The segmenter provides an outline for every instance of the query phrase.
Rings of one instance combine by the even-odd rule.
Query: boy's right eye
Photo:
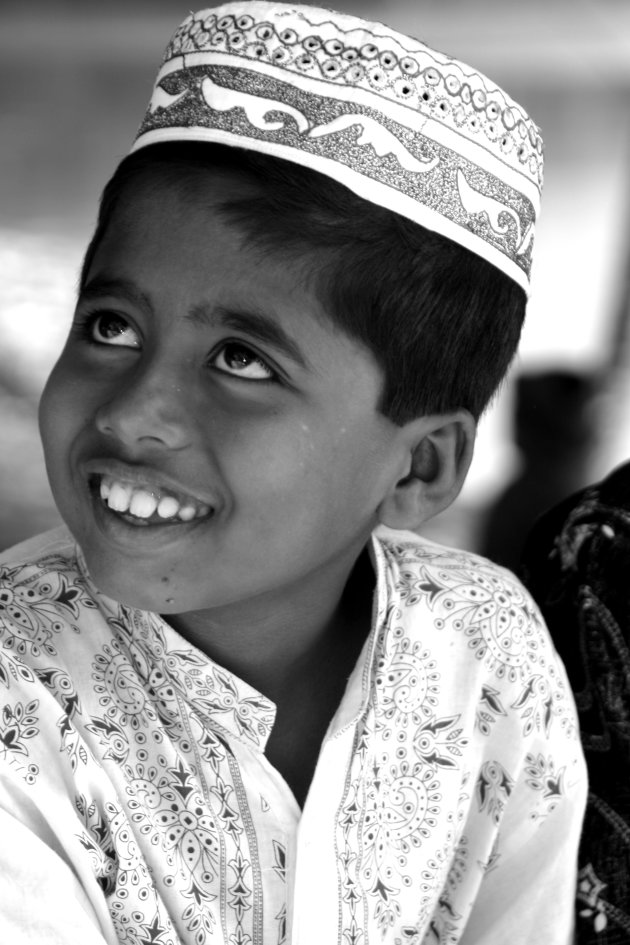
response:
[[[99,344],[118,346],[132,348],[140,348],[140,340],[137,332],[129,323],[125,317],[111,312],[102,312],[93,315],[86,319],[84,326],[85,333],[90,340]]]

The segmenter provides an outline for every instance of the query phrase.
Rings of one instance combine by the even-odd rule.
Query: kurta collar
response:
[[[168,712],[168,702],[173,702],[173,713],[177,715],[176,700],[183,699],[198,713],[211,728],[217,728],[259,750],[264,751],[275,720],[276,708],[273,702],[247,683],[222,667],[185,639],[158,614],[125,606],[101,593],[91,579],[82,552],[77,545],[77,561],[81,572],[118,642],[126,651],[147,688],[153,691]]]
[[[119,640],[126,646],[145,684],[153,688],[158,684],[166,691],[171,684],[176,694],[183,698],[199,712],[212,727],[218,727],[230,735],[247,742],[260,751],[264,751],[275,720],[276,708],[274,703],[236,675],[223,668],[185,639],[158,614],[124,606],[101,593],[91,579],[81,550],[77,545],[76,552],[79,569]],[[327,737],[334,737],[356,722],[368,707],[375,650],[379,640],[379,631],[385,622],[388,595],[385,550],[377,535],[373,534],[367,549],[376,577],[370,631],[348,681],[343,698],[329,726]]]

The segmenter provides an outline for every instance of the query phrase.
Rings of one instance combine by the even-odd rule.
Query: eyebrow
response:
[[[264,344],[269,344],[278,351],[283,353],[303,369],[313,371],[312,366],[298,345],[276,321],[264,313],[251,309],[247,311],[238,311],[220,306],[212,307],[203,303],[193,306],[185,317],[194,324],[208,326],[219,322],[223,326],[248,335]],[[89,281],[81,291],[81,298],[89,300],[118,295],[137,305],[150,315],[154,314],[150,298],[132,281],[120,278],[111,278],[105,275]]]
[[[100,299],[104,297],[121,296],[145,310],[149,314],[153,315],[153,308],[149,296],[144,293],[131,281],[118,278],[109,278],[105,276],[90,280],[81,290],[80,295],[82,299],[93,300]]]
[[[219,321],[223,326],[248,335],[264,344],[268,344],[284,354],[305,370],[312,370],[312,367],[298,345],[275,320],[264,314],[255,310],[239,311],[218,306],[211,308],[202,304],[193,306],[186,318],[197,324],[208,325]]]

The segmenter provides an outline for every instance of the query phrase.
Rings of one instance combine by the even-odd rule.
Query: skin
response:
[[[162,613],[184,637],[279,704],[278,741],[282,743],[281,706],[294,710],[306,683],[321,690],[322,667],[338,666],[344,682],[370,625],[362,608],[342,606],[343,589],[376,523],[382,502],[410,468],[409,435],[376,410],[384,378],[368,349],[337,330],[325,314],[301,267],[248,247],[237,228],[213,212],[217,200],[241,190],[240,181],[208,173],[196,183],[195,200],[172,187],[141,187],[121,202],[95,256],[78,303],[70,336],[41,399],[40,424],[50,482],[60,512],[81,546],[95,583],[109,596],[128,605]],[[169,488],[211,508],[208,514],[189,523],[142,525],[107,508],[95,490],[101,475]],[[341,682],[332,680],[324,714],[329,718],[341,694]]]

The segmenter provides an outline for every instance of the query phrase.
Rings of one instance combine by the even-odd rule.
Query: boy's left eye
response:
[[[277,374],[270,366],[245,344],[238,342],[227,342],[212,356],[211,366],[227,374],[253,381],[269,381],[277,379]]]

